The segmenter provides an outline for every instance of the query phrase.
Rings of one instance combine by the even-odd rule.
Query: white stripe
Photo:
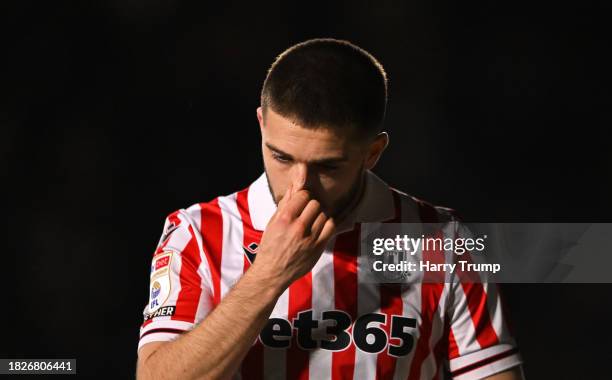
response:
[[[201,277],[201,293],[194,320],[195,325],[199,323],[212,311],[213,307],[212,298],[213,300],[213,290],[209,265],[203,250],[201,231],[201,209],[200,204],[195,204],[180,214],[188,220],[193,230],[197,245],[200,258],[200,264],[197,270],[197,274]]]
[[[514,345],[514,340],[511,335],[504,319],[503,307],[498,290],[497,284],[488,283],[483,285],[487,294],[487,305],[490,318],[499,343],[509,343]]]
[[[379,284],[366,281],[366,274],[358,269],[358,276],[357,318],[365,314],[374,313],[380,313],[380,293]],[[361,350],[356,345],[355,350],[355,356],[354,379],[375,379],[378,353],[367,353]],[[367,268],[367,264],[362,262],[368,260],[368,256],[360,254],[357,259],[357,269]],[[361,236],[367,236],[370,234],[369,227],[374,228],[376,226],[362,224],[362,234],[367,234]],[[372,322],[371,326],[374,327],[376,324]],[[378,324],[377,328],[383,325]],[[353,329],[355,322],[353,320]],[[374,224],[379,226],[379,223]]]
[[[320,259],[316,263],[312,271],[312,300],[313,318],[320,321],[317,329],[313,329],[313,339],[319,341],[326,338],[326,329],[327,325],[321,322],[322,318],[322,311],[335,310],[334,285],[333,248],[335,241],[335,237],[328,244]],[[311,352],[309,363],[309,378],[313,380],[322,380],[331,379],[332,363],[333,351],[325,350],[319,348]]]
[[[203,248],[203,238],[201,233],[202,219],[201,217],[202,213],[200,204],[195,204],[187,210],[181,210],[180,216],[189,222],[193,230],[200,256],[200,265],[198,269],[198,274],[202,280],[202,289],[207,289],[212,298],[214,293],[214,289],[212,281],[212,275],[210,270],[209,263]],[[199,310],[195,317],[197,317],[201,314]]]
[[[277,207],[272,196],[267,180],[266,174],[264,172],[259,178],[250,185],[247,197],[248,207],[250,211],[250,215],[253,226],[256,230],[263,231],[266,227],[268,222],[276,210]]]
[[[414,339],[412,349],[408,355],[397,358],[393,380],[404,380],[408,378],[410,372],[412,361],[418,342],[420,332],[419,327],[422,323],[421,303],[422,273],[412,273],[410,282],[402,285],[402,313],[404,317],[416,319],[416,328],[409,331]],[[418,205],[413,198],[400,192],[401,210],[401,223],[421,223]],[[420,247],[416,257],[422,258],[422,251]]]
[[[263,344],[263,359],[264,357],[263,371],[265,379],[285,379],[286,375],[286,349],[277,349],[268,347]],[[278,300],[271,314],[270,318],[279,318],[288,319],[288,301],[289,289],[286,289]]]
[[[457,344],[458,354],[461,356],[480,350],[480,346],[478,342],[474,325],[468,305],[467,298],[464,292],[462,285],[457,278],[457,282],[453,284],[454,290],[454,303],[451,307],[452,312],[451,321],[451,327],[453,335]]]
[[[164,250],[172,250],[179,253],[183,251],[191,238],[191,234],[188,227],[189,225],[189,219],[184,218],[184,214],[180,213],[177,215],[181,222],[178,228],[172,233],[168,239],[168,243],[165,245]]]
[[[445,275],[445,282],[438,304],[435,309],[431,323],[431,327],[429,345],[429,351],[427,356],[421,364],[421,370],[420,375],[421,379],[430,380],[442,363],[437,362],[434,350],[440,339],[445,339],[444,335],[444,323],[447,317],[446,312],[448,305],[448,301],[452,286],[452,281],[457,278],[452,274],[447,272]],[[443,234],[443,238],[455,238],[455,233],[456,223],[450,223],[442,230]],[[456,256],[452,250],[446,250],[444,255],[445,263],[453,263],[456,258]],[[448,346],[448,341],[444,343]]]
[[[191,206],[185,210],[181,210],[182,214],[186,214],[193,226],[195,231],[201,231],[201,207],[199,203],[196,203]]]
[[[393,380],[405,380],[409,376],[413,358],[418,344],[420,332],[419,326],[421,326],[423,321],[421,308],[422,304],[422,281],[423,275],[421,271],[416,273],[411,273],[411,277],[409,283],[402,285],[402,316],[416,319],[416,328],[407,330],[414,338],[412,349],[408,355],[397,358]],[[401,223],[421,223],[419,208],[415,200],[411,196],[400,195],[401,205]],[[422,247],[420,247],[416,257],[422,259],[423,256]]]
[[[221,212],[223,223],[222,252],[221,259],[221,279],[220,283],[221,295],[222,300],[227,293],[243,275],[244,267],[243,238],[243,226],[238,208],[236,202],[236,192],[232,195],[218,198],[219,205]]]

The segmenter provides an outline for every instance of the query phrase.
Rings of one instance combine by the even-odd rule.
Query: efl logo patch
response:
[[[151,314],[155,313],[158,309],[162,307],[169,297],[171,290],[170,272],[169,271],[173,254],[171,251],[165,251],[160,254],[155,256],[153,260],[150,284],[150,298],[148,310],[150,315]]]

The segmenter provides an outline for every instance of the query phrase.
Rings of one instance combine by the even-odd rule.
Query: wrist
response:
[[[244,275],[250,275],[257,283],[259,289],[273,297],[278,298],[288,287],[290,283],[285,277],[283,273],[276,272],[260,262],[255,261],[250,267]]]

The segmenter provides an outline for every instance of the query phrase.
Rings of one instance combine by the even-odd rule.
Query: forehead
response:
[[[306,128],[297,123],[278,114],[269,108],[266,112],[263,133],[264,143],[271,145],[297,158],[301,157],[314,159],[319,158],[326,158],[330,156],[347,156],[358,149],[359,145],[357,144],[346,134],[336,130],[328,128]]]

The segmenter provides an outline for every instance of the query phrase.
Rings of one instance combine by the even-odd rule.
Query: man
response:
[[[314,39],[293,46],[278,57],[267,74],[257,114],[261,135],[265,173],[247,188],[236,193],[172,213],[168,217],[151,267],[151,294],[140,336],[137,376],[142,379],[244,378],[329,379],[423,379],[442,378],[445,366],[456,379],[521,379],[520,359],[505,326],[496,289],[486,284],[427,284],[392,286],[360,282],[362,274],[357,268],[360,224],[371,222],[433,222],[449,217],[450,210],[433,206],[390,188],[371,172],[388,143],[388,135],[381,131],[387,100],[387,77],[381,65],[368,53],[344,40]]]

